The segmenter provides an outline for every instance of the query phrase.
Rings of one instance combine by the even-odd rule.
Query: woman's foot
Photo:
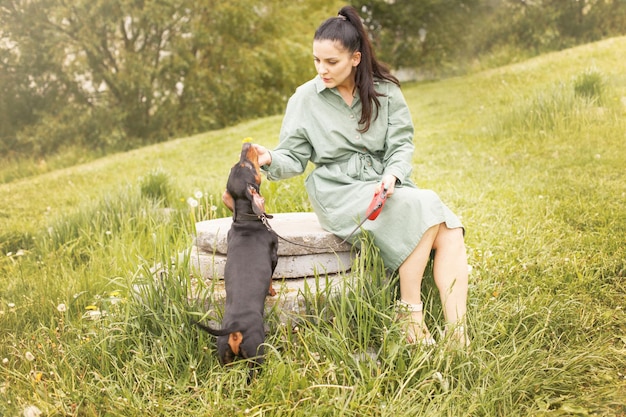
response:
[[[460,348],[469,348],[470,344],[470,340],[466,333],[464,325],[460,324],[448,324],[445,331],[444,335],[452,346]]]
[[[413,304],[401,300],[397,301],[398,314],[401,319],[406,319],[407,325],[405,332],[408,344],[420,344],[428,346],[434,345],[436,342],[425,324],[423,316],[423,303]]]

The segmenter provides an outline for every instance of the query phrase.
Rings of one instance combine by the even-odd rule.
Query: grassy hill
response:
[[[469,322],[473,342],[471,352],[450,351],[441,345],[431,349],[405,347],[388,300],[396,288],[376,270],[375,253],[363,253],[356,287],[346,287],[344,297],[313,305],[299,333],[289,333],[269,316],[271,351],[264,374],[247,386],[244,367],[220,368],[216,361],[213,340],[186,327],[186,317],[205,309],[187,303],[187,285],[192,277],[183,265],[173,266],[166,286],[152,286],[141,303],[131,293],[150,267],[189,247],[195,220],[228,215],[218,200],[245,136],[269,147],[276,145],[281,116],[259,119],[226,129],[169,142],[0,185],[0,415],[17,415],[32,404],[48,415],[410,415],[626,415],[626,317],[624,312],[626,263],[626,73],[623,61],[626,36],[545,55],[514,65],[438,82],[403,85],[417,130],[413,178],[420,187],[435,189],[465,222],[471,274]],[[310,210],[301,177],[277,183],[263,182],[269,212]],[[431,280],[426,280],[425,296],[434,329],[442,322]],[[192,209],[186,202],[191,196],[201,203]]]

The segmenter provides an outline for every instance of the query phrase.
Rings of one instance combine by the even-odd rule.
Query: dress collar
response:
[[[328,88],[326,86],[319,75],[317,75],[314,80],[315,85],[317,93],[320,93],[326,89]]]
[[[336,87],[330,88],[326,87],[326,86],[319,75],[317,75],[314,79],[314,84],[316,88],[316,92],[319,94],[326,90],[330,91],[339,97],[341,97],[341,95],[337,89]],[[359,97],[356,91],[352,94],[355,99]]]
[[[317,93],[320,93],[325,90],[328,89],[324,83],[319,75],[318,75],[314,78],[314,82],[316,89]],[[374,81],[374,85],[377,86],[380,84],[380,80],[376,79]],[[336,91],[336,88],[332,88],[331,91]],[[355,97],[359,95],[355,94]]]

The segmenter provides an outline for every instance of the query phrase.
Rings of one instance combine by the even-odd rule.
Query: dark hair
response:
[[[355,81],[362,104],[362,113],[359,122],[363,127],[360,131],[365,132],[369,129],[373,113],[373,106],[376,105],[376,118],[380,103],[378,97],[385,95],[376,91],[374,87],[374,78],[391,81],[399,86],[400,84],[397,78],[392,75],[388,67],[376,59],[370,40],[359,14],[352,6],[344,6],[338,13],[337,17],[330,18],[323,22],[315,32],[314,40],[324,40],[339,41],[350,53],[361,52],[361,61],[356,68]]]

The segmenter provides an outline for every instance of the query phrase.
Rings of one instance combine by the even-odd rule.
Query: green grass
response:
[[[424,416],[622,416],[626,414],[626,320],[625,313],[626,237],[626,76],[621,62],[626,38],[615,38],[472,75],[436,82],[403,86],[417,128],[413,178],[422,187],[435,189],[465,221],[470,265],[469,331],[473,341],[470,353],[452,349],[444,342],[430,349],[405,346],[393,309],[398,279],[384,273],[375,249],[364,240],[364,250],[354,263],[354,280],[343,283],[338,296],[311,288],[306,291],[306,313],[283,326],[276,311],[270,311],[267,361],[261,373],[248,385],[245,363],[221,368],[216,357],[214,339],[190,326],[190,319],[204,316],[212,286],[198,283],[187,258],[171,259],[191,246],[195,221],[229,215],[220,199],[231,164],[237,160],[242,139],[249,136],[270,147],[276,143],[281,116],[255,120],[229,128],[43,173],[20,164],[2,164],[0,174],[0,330],[0,416],[19,416],[31,404],[48,416],[240,415],[245,416]],[[301,177],[277,183],[262,183],[269,212],[310,210]],[[430,275],[424,282],[424,298],[433,330],[442,324],[441,306]],[[154,265],[161,265],[164,273],[153,279]],[[202,299],[188,301],[194,287]]]

